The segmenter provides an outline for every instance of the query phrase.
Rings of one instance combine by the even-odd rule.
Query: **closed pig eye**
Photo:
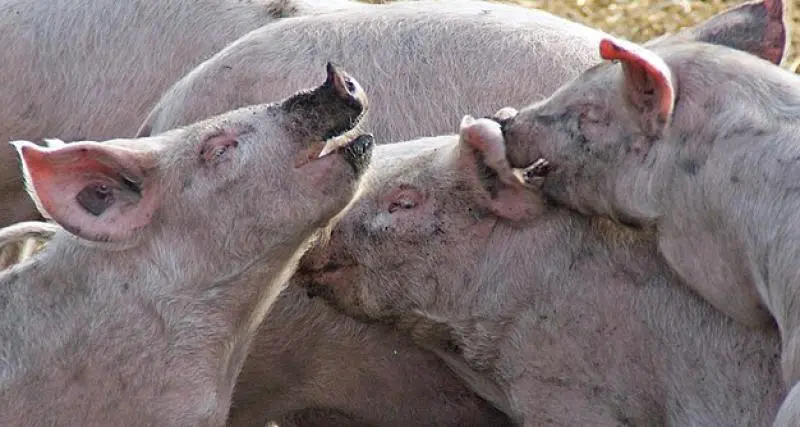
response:
[[[206,139],[202,145],[199,154],[202,161],[208,165],[213,165],[218,163],[228,156],[239,144],[236,134],[232,131],[224,131]]]
[[[416,205],[416,201],[409,199],[401,199],[393,202],[389,205],[388,212],[392,213],[400,209],[404,209],[406,210],[413,209]]]
[[[406,211],[414,209],[425,200],[422,192],[410,185],[402,184],[389,193],[384,201],[388,202],[385,206],[386,210],[390,213],[401,211]]]

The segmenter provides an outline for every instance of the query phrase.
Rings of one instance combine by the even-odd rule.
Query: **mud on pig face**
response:
[[[42,213],[82,239],[98,243],[109,242],[133,245],[142,239],[172,241],[179,237],[203,240],[193,242],[200,258],[213,252],[223,252],[230,262],[252,258],[271,244],[291,246],[305,233],[327,223],[348,205],[356,193],[360,176],[368,164],[373,143],[370,135],[355,135],[353,130],[366,111],[366,97],[356,80],[328,63],[326,81],[319,87],[298,93],[280,102],[242,108],[184,127],[146,138],[113,140],[102,143],[87,141],[66,144],[54,139],[46,149],[26,141],[13,142],[21,156],[29,189]]]
[[[524,188],[517,177],[512,175],[506,159],[499,125],[487,119],[473,119],[467,115],[462,123],[459,134],[377,146],[364,181],[364,192],[332,230],[330,236],[310,249],[303,258],[295,282],[306,288],[310,296],[323,297],[351,316],[365,320],[391,320],[402,313],[439,310],[457,302],[460,283],[478,261],[486,240],[498,222],[520,224],[537,216],[542,210],[541,199],[536,193]]]

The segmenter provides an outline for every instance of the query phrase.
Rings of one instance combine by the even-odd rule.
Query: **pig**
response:
[[[374,102],[365,124],[378,141],[390,141],[451,131],[449,116],[458,118],[465,109],[490,113],[510,102],[522,106],[532,99],[543,98],[572,76],[596,61],[595,45],[606,34],[536,9],[477,0],[419,0],[395,2],[379,6],[288,18],[249,32],[189,72],[162,96],[139,129],[138,136],[152,135],[235,107],[284,97],[292,86],[306,86],[321,63],[327,61],[346,62],[350,71],[358,75]],[[509,81],[520,82],[515,88],[501,83]],[[548,61],[542,61],[541,56],[549,54]],[[427,102],[408,102],[423,98]]]
[[[800,112],[800,79],[796,75],[765,60],[722,46],[688,41],[665,45],[644,46],[608,37],[598,44],[603,61],[561,88],[548,99],[499,118],[506,139],[510,164],[518,169],[539,159],[549,162],[547,168],[527,174],[551,201],[586,215],[600,215],[635,228],[656,232],[660,253],[688,286],[735,320],[750,327],[778,327],[782,343],[782,377],[787,388],[800,381],[800,285],[797,280],[796,254],[800,248],[800,216],[794,213],[800,199],[794,192],[800,149],[800,127],[795,119]],[[783,7],[779,0],[764,1],[769,14],[779,15]]]
[[[301,299],[280,297],[259,331],[253,352],[249,355],[235,391],[230,425],[252,425],[250,420],[277,419],[283,426],[286,402],[299,401],[310,407],[330,405],[360,420],[368,419],[375,425],[448,425],[468,425],[470,419],[476,425],[502,425],[492,410],[486,410],[481,400],[475,397],[467,400],[458,382],[424,352],[395,338],[387,338],[385,330],[373,325],[360,325],[318,304]],[[753,41],[764,35],[770,21],[761,11],[761,3],[748,3],[695,28],[684,31],[680,35],[751,48],[757,55],[761,44]],[[550,75],[550,62],[531,68],[527,63],[519,66],[541,89],[530,93],[531,99],[542,98],[562,81],[594,62],[592,51],[587,53],[584,60],[558,68]],[[326,328],[318,330],[313,338],[309,334],[307,340],[293,339],[277,350],[269,344],[285,337],[286,332],[314,318],[327,319]],[[526,35],[527,30],[505,26],[505,31],[494,30],[498,35],[495,44],[538,35],[558,39],[562,37],[557,19],[557,28]],[[232,89],[230,93],[204,100],[209,106],[223,103],[217,112],[243,105],[246,92]],[[398,120],[393,126],[402,126],[400,136],[413,136],[417,125],[424,125],[433,119],[443,121],[438,114],[418,114],[414,121]],[[351,360],[348,388],[360,404],[352,406],[351,396],[337,392],[344,384],[336,372],[341,366],[331,364],[339,360]],[[368,36],[395,41],[395,50],[402,41],[376,32],[357,32],[340,34],[345,37]],[[438,43],[448,43],[452,37],[436,32],[443,30],[430,24],[420,27],[432,32]],[[457,43],[452,50],[462,49],[462,57],[478,63],[482,57],[480,51],[463,51],[463,45]],[[307,354],[313,364],[307,368],[289,364],[300,353]],[[395,357],[391,365],[382,361],[396,349],[409,360]],[[472,19],[461,18],[459,28],[478,28]],[[481,109],[492,110],[509,96],[501,93],[495,97],[498,101]],[[444,63],[452,73],[470,67],[468,62],[457,68]],[[377,382],[382,390],[393,389],[382,393],[370,392]],[[357,59],[362,51],[346,52],[349,58]],[[216,89],[217,81],[201,90]],[[456,399],[464,404],[463,409],[453,405]],[[464,85],[473,88],[473,82],[463,79]],[[538,49],[546,49],[549,45],[538,43]],[[289,409],[302,412],[295,403]],[[480,44],[489,39],[481,38],[473,41]],[[464,105],[451,111],[456,112],[469,107]],[[188,92],[186,100],[191,101],[194,94]],[[508,56],[516,56],[509,45]],[[484,102],[489,98],[482,97],[474,102]],[[439,56],[431,54],[430,60],[438,60]],[[400,405],[396,402],[413,402]],[[391,15],[380,19],[392,19]]]
[[[500,126],[486,118],[476,120],[466,117],[458,134],[377,146],[364,178],[362,195],[333,227],[328,237],[305,252],[293,282],[359,321],[392,324],[446,361],[474,390],[507,413],[520,426],[769,425],[782,398],[779,369],[779,340],[775,330],[747,328],[729,318],[684,286],[658,253],[654,236],[635,232],[604,218],[585,216],[568,209],[549,205],[538,191],[525,188],[519,180],[504,180],[510,166],[485,161],[504,149]]]
[[[559,85],[596,62],[596,44],[603,34],[539,11],[475,1],[470,3],[420,1],[415,4],[382,5],[388,13],[378,14],[365,9],[358,12],[288,19],[252,32],[192,71],[164,95],[140,129],[140,136],[156,134],[177,125],[221,111],[281,95],[279,84],[304,81],[315,63],[329,57],[347,58],[349,68],[358,67],[359,81],[369,88],[373,106],[367,119],[378,143],[452,131],[444,110],[455,117],[466,110],[490,112],[516,98],[521,106],[534,99],[543,99]],[[453,380],[441,396],[413,400],[370,392],[375,376],[384,379],[380,384],[384,389],[400,387],[412,397],[435,375],[435,365],[425,368],[419,363],[419,374],[407,379],[398,374],[412,369],[395,360],[396,375],[373,375],[391,368],[380,359],[397,347],[379,344],[382,331],[374,325],[360,326],[372,340],[370,347],[342,332],[352,327],[346,318],[299,299],[278,299],[274,321],[269,313],[243,369],[234,396],[233,420],[261,420],[265,414],[282,414],[284,399],[296,399],[309,407],[330,406],[357,419],[381,416],[372,423],[385,426],[444,425],[444,420],[453,419],[452,425],[466,425],[464,419],[475,419],[476,425],[486,425],[483,419],[464,411],[459,419],[452,414],[449,393],[461,393]],[[725,44],[780,64],[785,55],[786,35],[783,15],[767,14],[765,2],[748,2],[720,14],[705,23],[659,39],[658,44],[690,39]],[[339,359],[359,360],[360,381],[350,376],[349,390],[360,398],[356,407],[349,400],[331,402],[330,398],[350,398],[337,391],[340,381],[331,376]],[[268,344],[319,315],[327,319],[325,330],[318,331],[313,342],[293,340],[278,350]],[[415,420],[381,408],[393,408],[397,401],[414,403],[401,408],[420,418]],[[307,355],[314,365],[306,371],[291,362],[299,351]],[[389,70],[396,76],[419,76],[412,85],[407,78],[384,78],[381,70]],[[299,46],[290,55],[278,47],[280,43]],[[421,352],[409,345],[401,347],[404,352]],[[508,80],[526,86],[507,87]],[[284,390],[293,390],[285,398],[279,394]],[[520,51],[520,41],[531,48]],[[286,377],[285,372],[297,373],[298,377]],[[484,82],[481,90],[475,90],[477,82]],[[472,407],[483,406],[475,399]],[[540,59],[550,52],[547,62]],[[427,100],[413,103],[407,99]],[[331,347],[340,351],[332,355]],[[396,378],[405,378],[399,385]]]
[[[283,290],[262,323],[238,379],[228,422],[229,426],[263,426],[266,420],[276,421],[280,427],[305,426],[371,426],[392,427],[415,426],[450,426],[454,427],[511,426],[511,422],[506,415],[476,395],[448,369],[446,365],[431,352],[418,348],[405,335],[391,327],[364,324],[342,315],[319,299],[310,299],[299,286],[290,286]]]
[[[42,214],[60,226],[43,250],[0,274],[0,349],[0,426],[82,425],[116,425],[223,426],[234,384],[257,326],[317,232],[332,225],[358,194],[361,174],[369,162],[374,144],[372,136],[354,131],[367,109],[368,99],[356,79],[329,63],[325,83],[274,103],[245,107],[149,138],[108,140],[103,143],[83,141],[43,148],[28,141],[13,141],[21,161],[28,190]],[[329,143],[337,146],[328,156],[317,156]]]
[[[521,106],[545,97],[597,61],[596,46],[605,33],[539,10],[475,0],[394,2],[376,8],[336,11],[320,15],[293,17],[262,27],[243,36],[194,69],[170,88],[157,103],[139,129],[138,136],[147,136],[240,106],[284,97],[292,86],[307,86],[319,64],[329,60],[347,61],[348,67],[369,90],[374,106],[365,124],[378,141],[397,141],[452,132],[452,123],[466,111],[491,113],[506,105]],[[756,54],[779,64],[785,56],[786,32],[782,12],[764,13],[768,0],[745,3],[716,16],[705,23],[659,39],[657,43],[688,39],[724,44]],[[407,102],[423,98],[427,102]]]
[[[283,290],[263,320],[234,390],[234,402],[227,421],[228,426],[263,426],[267,420],[275,420],[280,427],[337,426],[403,426],[412,425],[461,426],[512,426],[507,416],[470,391],[433,353],[421,350],[396,330],[386,327],[366,325],[341,315],[320,300],[307,298],[305,292],[294,286]],[[43,240],[49,239],[59,227],[54,224],[30,221],[0,229],[0,248],[24,237],[34,236]]]
[[[158,1],[76,0],[0,0],[0,68],[3,84],[0,96],[0,226],[40,218],[33,202],[25,193],[16,155],[7,141],[14,139],[38,140],[45,137],[58,137],[64,140],[101,139],[132,136],[162,93],[187,72],[245,33],[284,17],[326,12],[343,8],[356,8],[364,6],[352,0],[180,0]]]

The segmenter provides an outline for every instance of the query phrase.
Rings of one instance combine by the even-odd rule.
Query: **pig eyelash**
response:
[[[219,161],[222,156],[227,153],[230,149],[238,146],[238,139],[237,141],[233,141],[233,143],[228,145],[216,145],[210,148],[204,146],[199,153],[201,158],[205,163],[209,164],[213,164]]]
[[[222,155],[227,151],[227,147],[223,146],[218,146],[213,149],[210,153],[205,150],[201,150],[201,156],[208,162],[214,162]]]
[[[407,210],[412,209],[416,207],[416,203],[412,200],[408,199],[400,199],[402,200],[395,201],[391,203],[388,209],[389,213],[392,213],[399,209]]]

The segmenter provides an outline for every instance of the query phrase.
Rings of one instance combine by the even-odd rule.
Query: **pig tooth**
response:
[[[318,156],[318,158],[320,158],[334,151],[340,147],[337,144],[335,139],[330,139],[332,140],[328,140]]]
[[[349,137],[349,133],[345,133],[345,134],[333,137],[326,141],[325,145],[322,150],[318,156],[320,158],[342,147],[348,143],[352,139]]]

